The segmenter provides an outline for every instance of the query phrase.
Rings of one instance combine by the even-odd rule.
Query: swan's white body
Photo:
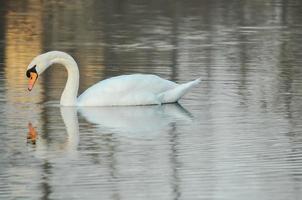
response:
[[[32,61],[28,67],[28,71],[34,68],[38,75],[50,66],[55,63],[61,64],[66,67],[68,73],[68,77],[66,85],[62,94],[60,104],[66,106],[111,106],[134,105],[147,105],[167,103],[172,103],[176,102],[194,86],[200,82],[200,79],[183,84],[178,84],[168,80],[163,79],[155,75],[142,74],[124,75],[111,78],[101,81],[90,87],[77,98],[79,83],[79,72],[77,64],[71,56],[63,52],[53,51],[38,56]]]
[[[133,75],[124,75],[111,78],[107,79],[96,84],[87,89],[83,94],[78,97],[77,105],[82,106],[89,106],[93,105],[95,106],[118,105],[146,105],[168,103],[176,102],[186,91],[198,82],[198,81],[187,84],[179,85],[173,82],[166,80],[154,75],[135,74]]]

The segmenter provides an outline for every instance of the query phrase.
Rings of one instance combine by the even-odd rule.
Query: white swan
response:
[[[48,67],[55,63],[60,64],[66,67],[68,74],[67,82],[61,97],[60,104],[64,106],[110,106],[133,105],[146,105],[168,103],[172,103],[176,102],[194,86],[200,82],[200,79],[183,84],[179,84],[166,80],[154,75],[141,74],[123,75],[107,79],[99,82],[89,88],[77,98],[77,96],[79,85],[79,72],[77,64],[73,58],[66,53],[58,51],[52,51],[40,55],[34,58],[30,64],[28,65],[26,74],[29,79],[30,77],[28,90],[31,91],[39,75],[43,73]]]

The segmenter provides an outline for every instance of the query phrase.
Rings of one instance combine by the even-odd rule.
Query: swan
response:
[[[35,57],[30,63],[27,68],[26,75],[29,79],[28,91],[32,90],[37,79],[45,70],[53,64],[59,64],[63,66],[67,69],[68,76],[66,85],[61,96],[60,103],[63,106],[121,106],[144,105],[148,105],[168,103],[175,103],[194,86],[195,86],[200,82],[200,78],[193,81],[182,84],[178,84],[168,80],[163,79],[155,75],[147,74],[142,74],[122,75],[110,78],[96,83],[85,91],[77,98],[77,96],[79,85],[79,72],[77,63],[69,54],[59,51],[50,51]]]

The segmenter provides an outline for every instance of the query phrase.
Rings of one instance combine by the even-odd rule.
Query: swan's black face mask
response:
[[[34,65],[34,66],[26,71],[26,75],[29,79],[30,77],[30,73],[33,72],[37,74],[36,67],[36,65]]]
[[[26,75],[29,79],[30,77],[29,81],[28,90],[31,91],[34,86],[35,83],[38,77],[38,74],[36,70],[36,65],[34,66],[28,70],[27,69]]]

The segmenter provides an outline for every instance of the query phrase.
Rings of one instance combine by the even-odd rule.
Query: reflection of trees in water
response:
[[[286,15],[299,15],[295,12],[287,12],[287,8],[293,5],[286,2],[275,3],[254,1],[232,1],[228,2],[212,1],[169,2],[163,5],[160,1],[123,2],[119,1],[92,1],[87,4],[79,0],[71,5],[63,2],[52,1],[46,2],[47,11],[44,18],[45,26],[45,45],[47,49],[58,49],[67,50],[75,56],[81,67],[81,91],[101,78],[126,73],[140,72],[160,74],[165,77],[171,77],[175,79],[186,79],[192,76],[192,71],[206,71],[209,76],[213,75],[207,64],[222,52],[212,50],[217,48],[228,49],[226,42],[246,43],[246,40],[235,35],[243,35],[240,27],[279,25],[281,20],[295,21],[293,17],[286,17]],[[248,49],[254,45],[246,44],[245,50],[238,46],[238,58]],[[263,42],[272,43],[275,38],[271,40],[259,41],[259,45]],[[261,48],[258,52],[262,55]],[[224,57],[229,55],[221,55]]]
[[[5,100],[1,105],[1,111],[3,111],[1,123],[3,121],[2,129],[6,130],[8,138],[3,135],[3,141],[10,141],[18,142],[15,144],[8,144],[9,154],[7,157],[9,161],[14,159],[15,164],[8,167],[3,170],[8,178],[4,180],[2,184],[8,185],[7,192],[24,195],[28,192],[23,190],[27,183],[32,180],[39,180],[43,174],[38,169],[29,174],[27,170],[31,167],[24,167],[24,160],[13,155],[23,156],[24,152],[20,153],[20,149],[27,147],[24,141],[19,141],[17,138],[23,133],[19,131],[24,127],[24,138],[26,138],[26,128],[28,117],[39,127],[43,127],[45,124],[41,116],[42,110],[40,106],[36,105],[43,100],[43,88],[39,82],[35,88],[35,92],[29,95],[26,89],[28,81],[25,77],[25,70],[31,59],[36,55],[41,53],[42,43],[42,20],[41,1],[28,0],[26,1],[5,1],[1,2],[0,26],[3,31],[0,31],[3,35],[1,35],[1,58],[3,55],[2,63],[0,67],[3,72],[1,76],[1,84],[3,89],[0,94],[4,96],[0,99]],[[11,184],[17,182],[14,178],[18,173],[27,181],[17,184]],[[12,140],[13,136],[17,140]],[[49,186],[46,182],[45,187]],[[43,78],[39,80],[44,81]]]
[[[20,102],[20,95],[14,97],[16,82],[26,85],[26,81],[17,77],[23,76],[24,68],[33,56],[47,50],[64,50],[72,54],[80,64],[81,82],[81,91],[102,78],[120,74],[138,72],[155,73],[174,80],[189,80],[195,75],[202,76],[209,80],[204,82],[208,100],[217,98],[222,87],[224,93],[240,94],[241,102],[254,111],[254,106],[261,111],[267,112],[271,111],[275,112],[286,111],[290,131],[287,135],[293,145],[293,151],[300,151],[300,138],[296,131],[299,124],[301,113],[301,106],[299,94],[301,94],[301,40],[301,1],[281,1],[274,3],[269,1],[168,1],[163,5],[163,1],[92,1],[76,0],[71,3],[67,1],[46,1],[41,4],[29,0],[22,3],[14,3],[20,1],[10,1],[12,5],[0,5],[13,8],[7,12],[0,12],[0,39],[5,40],[5,57],[0,59],[6,62],[4,70],[1,64],[0,70],[7,76],[5,84],[8,92],[13,91],[11,101]],[[118,145],[112,135],[100,136],[103,144],[90,142],[87,151],[107,152],[105,159],[99,154],[92,154],[94,165],[108,163],[112,179],[118,176],[115,168]],[[66,75],[57,68],[49,71],[39,82],[44,82],[45,91],[38,95],[37,100],[59,99],[61,91],[52,89],[52,85],[64,87]],[[177,170],[182,160],[178,156],[178,146],[182,145],[175,130],[170,131],[171,150],[168,154],[173,176],[171,182],[177,198],[181,176]],[[53,164],[44,159],[42,171],[46,178],[41,183],[46,198],[51,190],[49,181]],[[44,122],[55,121],[50,108],[46,108],[41,117]],[[42,137],[50,143],[52,142],[49,127],[41,127]],[[223,85],[231,82],[230,78],[235,80],[235,87],[225,91]],[[19,43],[17,38],[28,39],[25,43]],[[214,161],[207,161],[207,167],[214,165]],[[209,115],[213,117],[217,113],[209,111]],[[236,94],[231,100],[238,101]],[[258,105],[252,102],[262,100]],[[18,12],[23,13],[23,17],[18,16]],[[265,82],[266,77],[271,79]]]

